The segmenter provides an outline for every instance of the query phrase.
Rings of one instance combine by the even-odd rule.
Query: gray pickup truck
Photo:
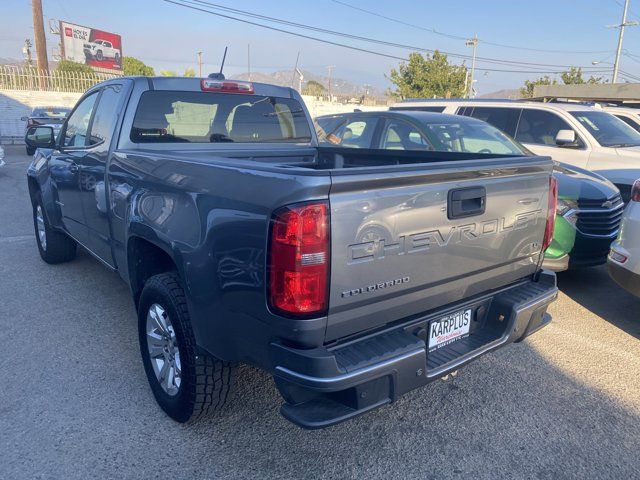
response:
[[[528,336],[551,321],[546,308],[558,296],[554,275],[539,268],[553,231],[556,192],[550,158],[424,151],[414,152],[318,147],[316,131],[300,96],[292,89],[262,84],[207,78],[118,78],[87,90],[67,119],[57,139],[46,125],[30,128],[26,142],[38,150],[27,172],[38,248],[43,261],[53,264],[72,260],[79,244],[128,283],[137,309],[142,360],[153,394],[164,411],[181,423],[222,407],[229,394],[234,366],[241,361],[271,372],[285,401],[280,411],[287,419],[307,429],[328,426],[396,400],[400,395],[444,376],[481,355]]]

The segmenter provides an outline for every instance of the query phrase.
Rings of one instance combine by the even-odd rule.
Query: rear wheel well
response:
[[[142,290],[147,280],[153,276],[162,273],[177,271],[176,265],[168,253],[158,246],[148,241],[138,237],[134,237],[129,240],[127,248],[129,273],[130,284],[135,304],[137,308]]]

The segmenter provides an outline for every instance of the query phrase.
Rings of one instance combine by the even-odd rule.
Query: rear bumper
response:
[[[640,297],[640,275],[633,272],[614,262],[609,259],[607,267],[610,277],[623,288],[636,296]]]
[[[548,305],[557,298],[555,273],[544,271],[537,282],[529,281],[486,295],[471,299],[407,322],[333,347],[308,350],[298,350],[278,344],[272,344],[272,352],[277,364],[274,374],[278,388],[286,401],[280,412],[288,419],[303,428],[323,428],[392,402],[405,393],[446,375],[484,354],[512,342],[521,340],[548,324],[551,318],[546,312]],[[426,341],[430,322],[462,309],[472,309],[472,327],[468,337],[429,353]]]

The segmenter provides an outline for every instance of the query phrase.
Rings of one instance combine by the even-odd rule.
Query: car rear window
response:
[[[293,99],[267,96],[202,92],[164,91],[148,91],[143,94],[137,108],[130,137],[134,143],[165,143],[169,142],[198,143],[239,142],[243,143],[276,142],[306,143],[311,141],[311,133],[307,118],[300,103]]]

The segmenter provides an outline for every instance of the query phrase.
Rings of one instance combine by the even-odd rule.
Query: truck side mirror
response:
[[[568,129],[562,129],[564,130],[559,130],[555,138],[555,142],[557,146],[562,147],[573,147],[577,146],[576,137],[575,131]]]
[[[28,129],[25,138],[25,142],[29,147],[36,148],[51,148],[55,146],[55,138],[53,128],[49,126],[33,126]]]

